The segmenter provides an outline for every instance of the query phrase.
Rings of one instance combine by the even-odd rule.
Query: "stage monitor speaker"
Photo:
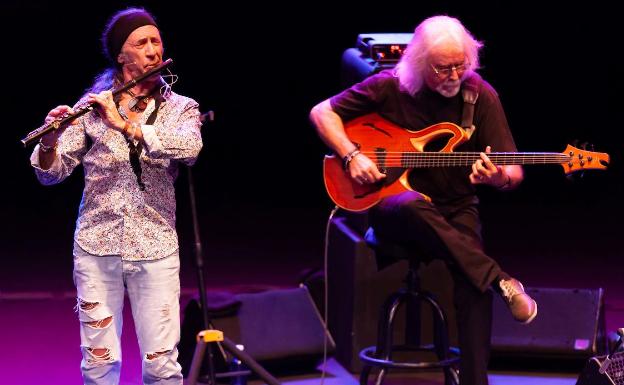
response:
[[[624,351],[613,354],[607,362],[607,356],[591,357],[577,380],[576,385],[624,385]]]
[[[508,308],[501,298],[497,295],[494,304],[494,311],[492,337],[492,357],[499,357],[515,356],[520,357],[570,359],[586,359],[606,352],[606,343],[602,289],[569,289],[547,288],[527,288],[526,292],[538,302],[538,316],[528,325],[521,324],[513,320]]]
[[[246,352],[258,362],[272,364],[278,364],[284,361],[315,364],[323,356],[325,329],[323,321],[306,288],[302,286],[297,288],[273,290],[256,293],[237,294],[235,298],[241,302],[240,307],[236,315],[211,319],[215,328],[224,332],[225,336],[235,343],[243,345]],[[201,310],[197,300],[192,300],[187,306],[182,327],[183,340],[187,341],[190,336],[195,336],[201,327]],[[183,344],[185,352],[180,351],[180,356],[191,356],[196,346],[188,342]],[[332,353],[335,347],[332,337],[328,335],[328,352]],[[185,362],[190,365],[189,358]]]

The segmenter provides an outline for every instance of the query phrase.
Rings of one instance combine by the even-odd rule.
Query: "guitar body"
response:
[[[351,211],[364,211],[375,205],[384,197],[412,190],[407,182],[407,168],[401,168],[397,158],[398,154],[408,152],[423,152],[426,144],[441,136],[451,136],[440,152],[452,152],[456,146],[468,140],[468,136],[462,128],[452,123],[439,123],[417,131],[410,131],[393,124],[377,114],[369,114],[353,120],[345,125],[345,131],[350,140],[377,165],[382,173],[386,173],[387,177],[381,183],[361,185],[352,179],[343,168],[342,160],[334,156],[326,156],[324,160],[324,180],[327,192],[335,204],[344,209]],[[423,199],[430,199],[424,195]]]

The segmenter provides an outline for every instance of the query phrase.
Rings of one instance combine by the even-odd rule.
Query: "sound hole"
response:
[[[444,134],[430,141],[425,145],[424,150],[424,151],[429,152],[438,152],[444,148],[448,143],[449,141],[453,136],[450,134]]]

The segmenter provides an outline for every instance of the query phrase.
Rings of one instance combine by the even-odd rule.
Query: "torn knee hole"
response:
[[[86,324],[91,327],[97,329],[102,329],[107,327],[111,324],[112,320],[112,316],[107,317],[101,320],[88,322]]]
[[[93,363],[93,362],[97,362],[108,361],[112,359],[111,353],[110,349],[106,348],[86,348],[86,350],[89,354],[90,356],[89,361]]]
[[[93,310],[98,304],[99,306],[99,302],[89,302],[82,300],[84,299],[79,299],[79,305],[80,309],[84,311],[88,311]]]
[[[147,353],[146,356],[147,360],[152,360],[159,357],[169,353],[172,351],[168,350],[166,351],[151,353]]]

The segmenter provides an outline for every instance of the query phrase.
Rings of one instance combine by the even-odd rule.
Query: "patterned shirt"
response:
[[[168,256],[178,250],[178,242],[175,226],[175,199],[174,182],[177,176],[179,161],[191,166],[195,161],[202,147],[198,104],[194,100],[171,92],[161,104],[154,125],[145,125],[146,121],[156,106],[153,99],[141,117],[143,135],[145,144],[140,159],[145,190],[141,191],[130,163],[128,144],[123,134],[106,126],[95,112],[91,112],[77,119],[79,124],[69,126],[60,136],[57,144],[56,159],[48,170],[41,169],[39,162],[39,146],[36,146],[31,157],[31,163],[40,182],[45,185],[57,184],[67,178],[78,165],[82,162],[85,175],[85,185],[79,211],[74,239],[78,246],[90,254],[102,256],[118,255],[125,260],[153,260]]]

